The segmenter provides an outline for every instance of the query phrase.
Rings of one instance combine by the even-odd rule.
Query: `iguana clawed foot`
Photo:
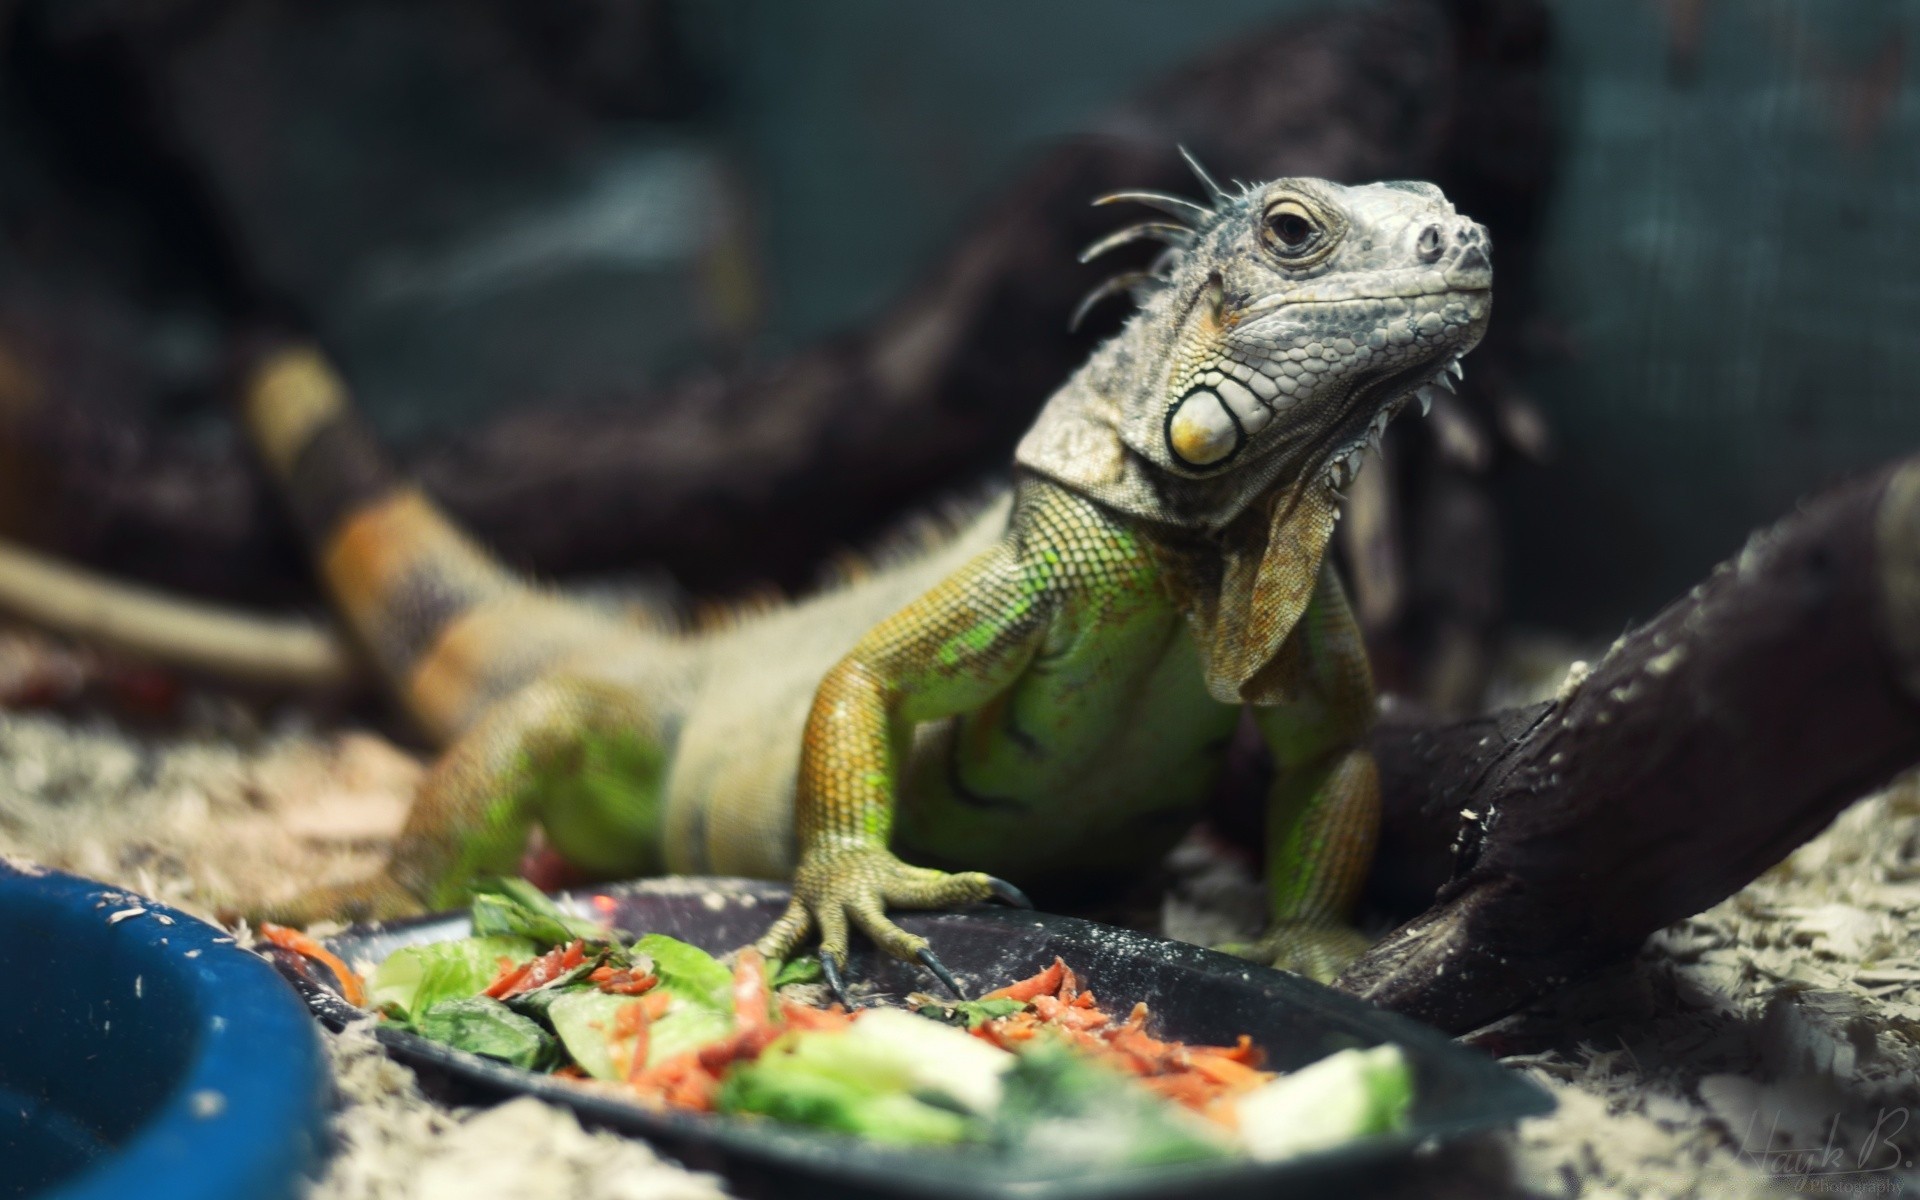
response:
[[[888,908],[936,909],[994,900],[1021,907],[1032,907],[1023,892],[1009,883],[979,872],[951,873],[908,865],[881,846],[851,845],[807,854],[795,874],[793,897],[784,913],[755,945],[768,960],[785,959],[817,928],[820,938],[819,958],[828,986],[844,1004],[848,1001],[842,968],[847,960],[852,928],[857,927],[895,959],[920,962],[960,999],[966,997],[955,976],[931,950],[926,939],[906,932],[885,916]]]

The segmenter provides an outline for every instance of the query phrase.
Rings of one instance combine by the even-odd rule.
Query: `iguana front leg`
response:
[[[1283,705],[1255,709],[1255,718],[1275,758],[1276,776],[1269,798],[1266,835],[1271,926],[1252,952],[1254,957],[1326,982],[1370,944],[1349,922],[1378,839],[1380,812],[1378,771],[1364,740],[1375,714],[1372,680],[1360,633],[1332,565],[1321,568],[1314,596],[1295,631],[1291,647],[1293,684]]]
[[[372,877],[305,893],[262,914],[273,920],[304,924],[321,918],[382,919],[465,904],[474,883],[489,875],[515,875],[533,825],[540,824],[554,847],[572,863],[609,876],[659,872],[661,795],[666,758],[639,698],[607,684],[559,676],[536,681],[495,705],[442,756],[423,783],[387,866]]]
[[[885,916],[887,907],[934,908],[995,898],[1025,902],[1012,886],[979,872],[951,874],[904,864],[889,848],[900,771],[915,725],[976,709],[1016,682],[1041,646],[1053,602],[1044,564],[1025,562],[1011,535],[872,630],[823,678],[806,723],[795,798],[799,857],[791,905],[756,945],[769,958],[786,958],[817,928],[821,960],[830,980],[837,980],[849,948],[850,927],[858,927],[895,958],[921,960],[953,986],[924,940],[901,929]]]

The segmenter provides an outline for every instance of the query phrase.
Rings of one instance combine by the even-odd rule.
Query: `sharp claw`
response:
[[[929,947],[923,947],[915,954],[919,961],[940,980],[943,985],[958,999],[963,1001],[970,998],[951,972]]]
[[[847,992],[845,981],[836,958],[829,950],[821,949],[817,954],[827,985],[838,1002],[850,1012],[854,1006]]]
[[[1032,902],[1022,890],[1007,881],[990,876],[988,884],[992,898],[1011,907],[1031,910],[1034,906]]]

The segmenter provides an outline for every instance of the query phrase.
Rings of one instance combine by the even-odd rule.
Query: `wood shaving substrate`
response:
[[[1481,1041],[1554,1092],[1560,1109],[1511,1133],[1421,1158],[1407,1183],[1409,1196],[1714,1197],[1823,1190],[1802,1161],[1767,1150],[1836,1146],[1849,1166],[1892,1138],[1910,1160],[1916,1124],[1892,1131],[1887,1113],[1920,1106],[1920,952],[1909,930],[1920,916],[1920,786],[1909,780],[1850,809],[1833,827],[1734,898],[1655,937],[1636,962],[1574,987],[1484,1033]],[[399,826],[420,770],[417,761],[370,733],[315,733],[290,723],[266,730],[240,710],[203,704],[186,732],[139,736],[106,721],[0,712],[0,851],[114,883],[194,911],[284,895],[293,885],[350,878],[376,863]],[[452,1110],[421,1094],[410,1071],[387,1060],[363,1033],[328,1039],[339,1083],[338,1152],[313,1194],[335,1200],[702,1198],[722,1194],[715,1180],[663,1163],[644,1144],[581,1129],[569,1114],[528,1098],[480,1111]],[[1259,886],[1225,858],[1192,841],[1176,855],[1165,930],[1201,941],[1246,934],[1259,909]],[[1873,1171],[1842,1176],[1852,1194],[1886,1194],[1919,1182]]]

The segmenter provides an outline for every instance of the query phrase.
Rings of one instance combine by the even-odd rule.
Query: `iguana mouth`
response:
[[[1454,390],[1454,380],[1465,377],[1459,361],[1467,351],[1463,349],[1441,359],[1437,367],[1429,363],[1392,372],[1355,386],[1334,427],[1334,433],[1322,442],[1327,449],[1301,475],[1310,479],[1322,473],[1335,491],[1344,491],[1358,473],[1364,451],[1370,446],[1377,448],[1387,425],[1410,398],[1419,398],[1423,417],[1431,411],[1434,388],[1443,387],[1450,392]],[[1353,417],[1370,409],[1374,412],[1362,432],[1353,430]],[[1393,398],[1381,402],[1383,393]]]

